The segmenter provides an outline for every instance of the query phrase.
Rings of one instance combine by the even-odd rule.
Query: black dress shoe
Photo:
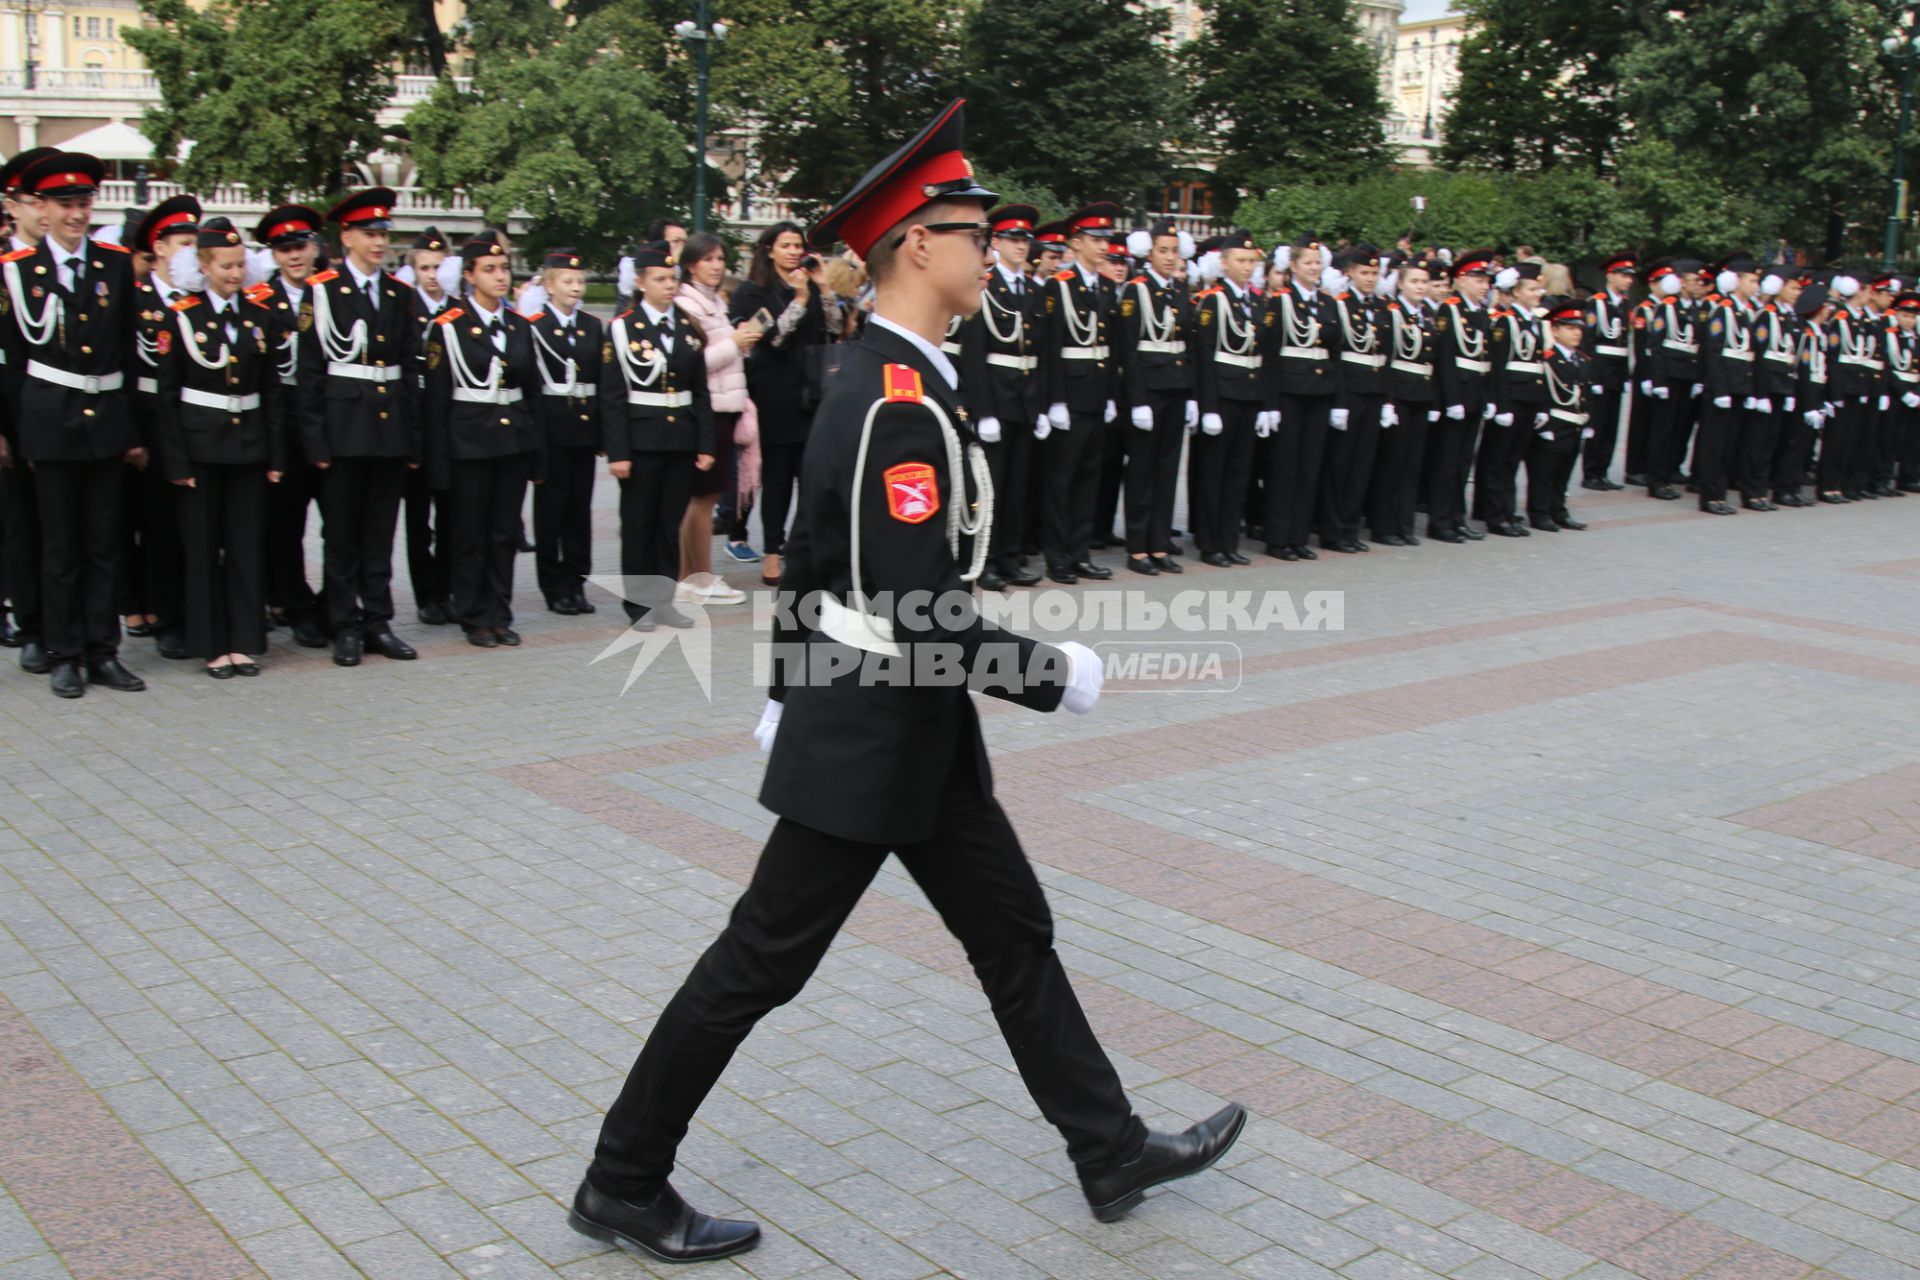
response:
[[[1599,479],[1592,477],[1586,477],[1581,482],[1581,487],[1590,490],[1600,491],[1605,489],[1605,483]]]
[[[58,697],[72,699],[83,697],[85,691],[85,685],[82,678],[79,663],[69,661],[63,661],[52,666],[50,683],[52,691]]]
[[[366,649],[392,660],[409,661],[418,657],[417,652],[409,645],[400,639],[389,629],[383,628],[367,636],[365,642]]]
[[[1526,528],[1516,523],[1490,523],[1486,532],[1494,536],[1515,538],[1529,536]]]
[[[1870,489],[1847,491],[1847,496],[1855,501],[1868,500],[1878,500],[1879,495]]]
[[[1155,576],[1159,575],[1159,569],[1148,556],[1129,556],[1126,561],[1126,567],[1131,571],[1148,576]]]
[[[19,659],[19,664],[22,670],[30,674],[43,675],[51,671],[53,665],[43,643],[34,639],[28,639],[23,642]]]
[[[1236,549],[1231,549],[1224,552],[1228,560],[1234,565],[1245,566],[1251,564],[1251,559]]]
[[[332,660],[335,665],[343,667],[355,667],[361,663],[363,650],[363,640],[358,632],[344,632],[333,637],[332,642]]]
[[[1311,547],[1304,545],[1296,545],[1294,548],[1300,560],[1307,561],[1312,561],[1318,559],[1317,553]]]
[[[597,612],[596,606],[584,596],[584,590],[577,590],[573,597],[573,604],[578,614],[589,615]]]
[[[291,625],[293,638],[298,646],[310,648],[322,648],[328,646],[328,640],[324,631],[316,621],[310,618],[301,618],[293,621]]]
[[[11,648],[18,648],[24,644],[24,640],[4,616],[0,614],[0,647]]]
[[[1244,1128],[1247,1113],[1239,1104],[1230,1104],[1211,1117],[1178,1134],[1148,1133],[1143,1150],[1130,1163],[1107,1169],[1082,1169],[1079,1178],[1095,1219],[1102,1222],[1117,1222],[1141,1202],[1147,1189],[1205,1170],[1219,1160],[1232,1146]]]
[[[664,604],[654,608],[650,616],[656,623],[675,629],[687,629],[694,626],[694,620],[670,604]]]
[[[1107,580],[1113,578],[1113,570],[1109,567],[1097,565],[1086,560],[1073,565],[1073,570],[1079,577],[1097,580]]]
[[[155,633],[157,649],[162,658],[173,660],[182,660],[190,657],[184,637],[180,631],[164,630]]]
[[[1375,535],[1375,541],[1384,546],[1401,547],[1408,545],[1404,538],[1396,534],[1390,534],[1383,536]]]
[[[1402,536],[1402,545],[1410,547],[1420,546],[1421,539],[1411,533]]]
[[[490,629],[479,627],[465,627],[465,633],[468,643],[476,647],[489,648],[498,646],[499,642],[496,636]]]
[[[156,630],[155,624],[143,622],[142,623],[126,625],[123,630],[127,636],[137,638],[145,638],[153,636]]]
[[[1463,525],[1460,532],[1467,541],[1480,541],[1486,538],[1486,532],[1476,529],[1470,525]]]
[[[1065,585],[1075,585],[1079,580],[1078,576],[1070,569],[1061,568],[1057,569],[1050,568],[1047,572],[1047,578],[1057,583]]]
[[[1772,511],[1778,509],[1769,500],[1763,499],[1744,499],[1742,505],[1745,509],[1760,512]]]
[[[1626,486],[1619,482],[1615,482],[1606,477],[1601,477],[1601,484],[1604,489],[1611,491],[1622,491]]]
[[[501,646],[516,647],[521,645],[522,639],[518,633],[511,628],[499,628],[494,631],[495,638]]]
[[[1155,567],[1162,573],[1179,574],[1184,572],[1184,566],[1169,554],[1161,554],[1151,557]]]
[[[90,660],[87,664],[87,682],[104,686],[118,692],[133,692],[144,691],[147,687],[145,682],[124,667],[117,657],[105,657]]]
[[[1650,490],[1650,496],[1656,499],[1667,501],[1677,500],[1682,497],[1681,492],[1672,485],[1664,485]]]
[[[1201,562],[1212,567],[1223,568],[1232,567],[1233,562],[1222,552],[1207,552],[1201,558]]]
[[[446,601],[428,601],[421,604],[417,611],[417,618],[424,625],[438,626],[450,624],[453,620],[450,608]]]
[[[669,1184],[650,1202],[640,1205],[602,1193],[584,1179],[577,1192],[567,1221],[574,1230],[592,1238],[671,1263],[688,1263],[725,1258],[751,1250],[760,1241],[760,1227],[751,1221],[714,1218],[692,1209]]]
[[[1735,515],[1737,510],[1725,501],[1716,501],[1705,504],[1701,509],[1703,513],[1718,515]]]
[[[1023,564],[1019,569],[1002,575],[1006,582],[1012,586],[1019,587],[1031,587],[1042,581],[1043,575],[1037,571],[1028,568]]]
[[[1348,538],[1342,538],[1330,544],[1323,544],[1325,548],[1346,554],[1357,554],[1366,550],[1366,546],[1356,539]]]
[[[1638,488],[1646,486],[1648,479],[1644,473],[1632,473],[1624,476],[1626,486]]]
[[[1297,550],[1289,546],[1282,546],[1275,544],[1269,544],[1265,549],[1267,555],[1271,556],[1284,561],[1299,561],[1299,556]]]
[[[985,569],[979,576],[977,583],[982,590],[989,591],[1000,591],[1006,589],[1006,582],[1000,574],[991,569]]]
[[[656,631],[658,625],[650,616],[642,615],[641,617],[631,620],[629,625],[632,630],[645,633]]]
[[[1464,534],[1457,530],[1443,530],[1437,531],[1430,529],[1427,536],[1430,539],[1453,544],[1464,544],[1467,540]]]
[[[251,661],[232,663],[232,668],[237,675],[248,678],[257,677],[260,671],[259,665]]]
[[[549,597],[547,601],[547,609],[552,613],[568,616],[577,616],[579,611],[571,596],[557,598]]]
[[[1560,529],[1575,531],[1585,531],[1588,527],[1586,523],[1575,520],[1568,514],[1555,514],[1554,521]]]
[[[1549,519],[1529,518],[1529,526],[1533,529],[1548,532],[1559,532],[1559,526],[1553,521]]]
[[[1838,505],[1845,504],[1848,500],[1843,494],[1822,492],[1818,498],[1819,503]]]
[[[217,666],[208,666],[203,669],[209,677],[218,680],[227,680],[233,678],[237,674],[232,664]]]

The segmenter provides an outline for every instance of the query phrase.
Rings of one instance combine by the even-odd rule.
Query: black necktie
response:
[[[504,331],[504,327],[500,319],[496,318],[488,322],[487,330],[490,341],[499,339]]]
[[[76,254],[69,258],[70,273],[72,278],[72,291],[77,294],[81,291],[84,281],[85,260],[83,255]]]

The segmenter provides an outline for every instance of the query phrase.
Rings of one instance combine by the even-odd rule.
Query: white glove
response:
[[[1427,422],[1430,424],[1437,423],[1441,417],[1441,412],[1438,410],[1429,410],[1427,414]]]
[[[1216,436],[1221,434],[1224,428],[1223,420],[1218,412],[1203,414],[1201,428],[1204,433],[1210,436]]]
[[[1730,396],[1716,396],[1712,402],[1713,406],[1720,409],[1727,409],[1731,408],[1732,400]]]
[[[1751,396],[1746,396],[1743,401],[1743,410],[1752,411],[1756,408],[1756,402],[1755,398]]]
[[[1198,426],[1200,414],[1199,406],[1197,400],[1190,400],[1185,403],[1185,419],[1184,424],[1190,432]]]
[[[1335,408],[1330,411],[1330,425],[1333,430],[1342,431],[1346,430],[1348,426],[1350,411],[1343,408]]]
[[[1001,427],[998,417],[987,417],[980,420],[976,432],[981,441],[987,443],[998,443],[1001,438]]]
[[[1466,409],[1464,405],[1449,405],[1445,410],[1445,416],[1449,419],[1455,421],[1464,421],[1466,417]]]
[[[1508,427],[1513,424],[1514,418],[1511,412],[1495,414],[1493,418],[1495,425],[1502,427]]]
[[[1582,441],[1594,438],[1596,434],[1595,429],[1591,427],[1582,428],[1581,437]]]
[[[1111,423],[1116,420],[1118,413],[1116,403],[1110,400],[1105,403],[1103,418],[1103,423]]]
[[[1818,430],[1823,423],[1825,415],[1818,410],[1804,412],[1803,419],[1812,430]]]
[[[1384,404],[1381,409],[1380,424],[1383,429],[1391,427],[1399,422],[1396,407],[1391,404]]]
[[[1269,434],[1276,432],[1281,422],[1281,412],[1277,409],[1264,411],[1258,416],[1265,418]]]
[[[1880,411],[1886,411],[1890,406],[1890,397],[1886,395],[1882,395],[1878,397],[1877,409]]]
[[[1132,427],[1149,432],[1153,429],[1153,417],[1151,407],[1143,405],[1133,406],[1130,413]]]
[[[1601,385],[1597,384],[1593,384],[1590,389],[1592,394],[1596,396],[1604,396],[1607,390]]]
[[[1063,402],[1050,405],[1046,415],[1054,428],[1065,432],[1069,427],[1070,421],[1069,412],[1066,404]]]
[[[1764,414],[1770,414],[1774,411],[1771,399],[1766,397],[1755,397],[1752,406],[1755,411]]]
[[[1794,397],[1789,396],[1783,399],[1783,408],[1785,412],[1790,413],[1794,412],[1796,407],[1796,402]]]
[[[1653,382],[1649,379],[1643,379],[1640,383],[1640,387],[1643,392],[1650,396],[1655,394],[1655,388]]]
[[[1920,393],[1908,392],[1902,395],[1902,404],[1909,408],[1920,408]]]
[[[1097,653],[1079,641],[1067,641],[1059,646],[1069,659],[1068,686],[1063,694],[1061,704],[1067,711],[1083,716],[1092,710],[1100,695],[1104,679],[1104,663]]]
[[[1699,398],[1704,390],[1704,384],[1692,384],[1691,393],[1691,398]]]
[[[1037,419],[1033,437],[1038,441],[1044,441],[1052,433],[1052,426],[1048,417],[1043,415]]]
[[[1495,417],[1496,411],[1494,404],[1488,403],[1483,407],[1482,420],[1490,420]]]
[[[1664,385],[1656,385],[1653,389],[1653,393],[1658,399],[1666,400],[1670,398],[1670,388]]]
[[[1549,422],[1549,415],[1543,412],[1537,412],[1534,416],[1533,426],[1536,431],[1541,431],[1547,427]]]
[[[758,723],[753,731],[753,736],[763,753],[770,752],[781,718],[783,707],[782,703],[768,698]]]
[[[1254,431],[1257,438],[1265,439],[1272,433],[1272,428],[1267,411],[1262,411],[1256,414],[1254,424]]]

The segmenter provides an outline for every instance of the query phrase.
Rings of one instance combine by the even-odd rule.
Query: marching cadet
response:
[[[1120,206],[1101,201],[1084,207],[1068,219],[1073,263],[1053,275],[1045,291],[1042,365],[1048,376],[1048,425],[1036,428],[1045,488],[1042,542],[1049,579],[1069,585],[1083,578],[1110,579],[1114,570],[1091,563],[1089,552],[1102,458],[1103,427],[1117,418],[1112,346],[1117,339],[1112,292],[1101,271]]]
[[[1583,489],[1603,491],[1624,489],[1608,475],[1617,445],[1624,391],[1631,385],[1632,365],[1633,312],[1628,296],[1638,269],[1634,255],[1622,253],[1609,257],[1602,265],[1606,285],[1585,302],[1586,328],[1591,337],[1591,348],[1583,353],[1587,358],[1590,435],[1583,445]],[[1631,474],[1645,463],[1634,455],[1634,442],[1630,430],[1626,463]]]
[[[1268,465],[1264,480],[1266,503],[1263,521],[1267,553],[1286,561],[1318,559],[1308,544],[1338,377],[1333,367],[1332,303],[1319,289],[1328,251],[1310,236],[1293,244],[1289,258],[1290,288],[1267,301],[1270,328],[1263,346],[1274,359],[1267,373],[1275,418],[1268,418]]]
[[[1882,325],[1886,348],[1886,366],[1881,395],[1877,398],[1871,447],[1863,454],[1859,486],[1864,495],[1870,498],[1905,496],[1896,483],[1899,453],[1898,437],[1901,419],[1900,388],[1895,385],[1894,368],[1898,327],[1894,305],[1897,297],[1904,289],[1903,279],[1883,275],[1875,280],[1869,291],[1869,307]]]
[[[131,404],[128,371],[133,362],[139,306],[129,252],[121,246],[97,243],[88,236],[94,197],[105,172],[102,163],[90,155],[63,152],[43,157],[22,173],[22,188],[47,205],[46,237],[37,248],[4,254],[5,303],[13,321],[0,327],[7,368],[19,370],[16,425],[19,463],[32,466],[38,499],[44,639],[52,692],[65,699],[82,697],[88,683],[130,693],[147,687],[117,659],[121,623],[115,609],[118,574],[124,571],[125,547],[122,526],[126,465],[145,466],[148,457]]]
[[[303,445],[310,461],[320,469],[326,603],[335,665],[357,667],[368,649],[394,660],[413,660],[418,653],[392,632],[392,545],[408,468],[420,465],[421,449],[417,383],[408,376],[417,368],[422,330],[415,293],[381,268],[388,246],[394,192],[376,186],[342,198],[328,213],[327,220],[338,224],[345,259],[340,266],[311,276],[313,325],[304,333],[299,358]]]
[[[1493,313],[1490,346],[1493,364],[1489,387],[1493,411],[1475,462],[1475,514],[1487,524],[1489,534],[1508,537],[1527,537],[1530,529],[1518,519],[1517,470],[1525,456],[1533,418],[1546,412],[1547,394],[1543,361],[1548,340],[1536,310],[1543,294],[1538,263],[1522,262],[1503,269],[1493,283],[1511,302]]]
[[[20,648],[20,668],[30,674],[45,675],[52,669],[44,641],[41,587],[42,563],[37,495],[33,471],[21,461],[17,421],[11,411],[0,411],[0,597],[11,609],[14,619],[8,624],[5,607],[0,607],[0,646]],[[57,148],[43,147],[18,152],[0,167],[0,193],[4,193],[4,210],[13,227],[7,249],[11,252],[36,249],[44,237],[49,206],[22,185],[25,172],[44,157],[57,153]],[[0,394],[9,408],[15,403],[22,374],[11,366],[0,366]],[[0,327],[7,322],[0,314]]]
[[[962,387],[989,465],[997,509],[989,561],[979,580],[983,591],[1037,585],[1042,575],[1024,566],[1020,552],[1026,540],[1035,431],[1046,425],[1047,389],[1039,364],[1041,313],[1038,301],[1045,286],[1026,275],[1027,259],[1035,234],[1036,208],[1010,203],[987,214],[996,262],[983,287],[978,312],[964,319],[957,332]]]
[[[1920,332],[1915,328],[1920,319],[1920,294],[1907,289],[1897,295],[1890,309],[1896,326],[1890,335],[1888,360],[1889,392],[1893,402],[1891,412],[1894,422],[1893,448],[1898,475],[1897,490],[1902,493],[1920,492]]]
[[[1427,308],[1428,289],[1438,263],[1426,257],[1413,257],[1400,264],[1397,273],[1397,297],[1386,304],[1386,382],[1394,425],[1382,433],[1369,495],[1369,524],[1374,541],[1389,546],[1419,546],[1416,530],[1416,493],[1426,441],[1437,420],[1435,371],[1436,337],[1431,313]]]
[[[241,294],[248,256],[240,235],[225,218],[208,219],[195,235],[200,281],[176,280],[181,289],[151,332],[156,358],[158,432],[162,443],[156,463],[178,490],[186,557],[186,649],[206,661],[207,675],[222,680],[259,674],[254,657],[267,649],[263,554],[266,544],[266,496],[270,484],[281,481],[285,465],[278,357],[269,342],[273,311],[265,302]]]
[[[423,397],[425,446],[434,489],[447,494],[448,559],[453,615],[474,647],[518,646],[521,638],[511,627],[514,566],[521,529],[521,514],[529,481],[539,482],[540,431],[527,394],[540,385],[530,324],[509,306],[511,272],[505,250],[497,241],[475,238],[461,247],[465,302],[442,313],[430,324],[425,352],[426,382]]]
[[[1757,273],[1752,258],[1736,257],[1723,260],[1716,275],[1717,290],[1706,299],[1710,307],[1701,354],[1705,404],[1701,407],[1691,473],[1702,513],[1733,516],[1735,509],[1726,500],[1731,459],[1737,451],[1743,416],[1753,405],[1756,356],[1750,310],[1746,304],[1757,285]],[[1755,510],[1776,509],[1762,498]]]
[[[1695,407],[1693,402],[1700,375],[1699,355],[1702,324],[1686,294],[1688,278],[1696,278],[1700,263],[1682,259],[1657,261],[1649,268],[1648,285],[1656,301],[1645,325],[1647,361],[1641,370],[1640,390],[1652,398],[1647,480],[1650,497],[1676,501],[1682,494],[1674,483],[1679,477]]]
[[[573,249],[559,248],[545,254],[541,279],[548,298],[548,308],[529,317],[538,377],[533,391],[544,456],[543,481],[533,494],[537,578],[550,611],[571,616],[597,612],[583,591],[592,569],[592,499],[602,442],[600,386],[606,325],[582,306],[587,280],[583,259]]]
[[[1478,249],[1459,255],[1452,263],[1453,292],[1434,308],[1435,380],[1441,416],[1432,423],[1424,472],[1428,496],[1428,537],[1453,544],[1483,540],[1486,535],[1468,523],[1466,492],[1478,434],[1491,412],[1492,314],[1486,302],[1491,289],[1492,249]]]
[[[1776,490],[1776,459],[1785,422],[1795,413],[1800,337],[1804,327],[1794,309],[1802,287],[1781,268],[1761,277],[1758,293],[1762,300],[1752,318],[1753,349],[1756,356],[1754,379],[1755,407],[1736,462],[1734,481],[1741,492],[1744,505],[1795,506],[1807,505],[1797,492],[1769,498]]]
[[[1545,531],[1584,530],[1588,526],[1572,517],[1565,502],[1575,461],[1580,457],[1583,439],[1593,432],[1589,406],[1598,378],[1590,359],[1580,350],[1589,312],[1578,299],[1568,297],[1546,298],[1543,307],[1550,343],[1542,357],[1545,406],[1533,411],[1526,444],[1527,510],[1531,527]]]
[[[1056,648],[990,626],[971,608],[970,582],[984,566],[992,507],[990,480],[957,396],[958,374],[939,348],[950,315],[976,307],[989,230],[980,215],[994,197],[974,184],[960,152],[958,102],[811,229],[816,248],[842,238],[868,265],[877,290],[873,316],[820,403],[781,591],[820,605],[820,631],[776,624],[776,642],[817,654],[893,649],[908,679],[877,686],[859,668],[825,679],[803,671],[776,685],[756,736],[771,751],[761,801],[779,817],[731,921],[660,1016],[603,1126],[593,1160],[575,1196],[569,1224],[591,1237],[677,1263],[725,1257],[757,1245],[757,1224],[713,1219],[686,1205],[667,1180],[693,1115],[758,1019],[798,995],[889,853],[903,861],[973,962],[1022,1078],[1043,1115],[1062,1132],[1095,1218],[1115,1222],[1138,1204],[1148,1187],[1210,1167],[1238,1138],[1246,1112],[1233,1105],[1181,1134],[1149,1134],[1089,1026],[1052,942],[1052,917],[1037,879],[991,790],[983,740],[965,679],[975,673],[985,691],[1037,710],[1090,710],[1099,693],[1100,659],[1077,642]],[[953,654],[960,679],[948,684],[912,683],[916,655],[932,645]],[[962,615],[928,634],[910,600],[963,601]]]
[[[403,496],[403,514],[410,585],[415,595],[417,620],[427,625],[445,625],[453,621],[448,508],[451,499],[445,490],[435,488],[430,468],[425,466],[408,469]],[[395,278],[411,282],[417,301],[417,314],[423,326],[420,350],[424,354],[432,322],[454,306],[454,300],[442,285],[441,268],[448,255],[448,243],[437,228],[428,227],[418,234],[410,246],[407,265]],[[423,367],[416,375],[419,386],[425,387],[426,372]]]
[[[680,563],[679,530],[694,486],[694,473],[714,467],[717,447],[700,325],[674,303],[678,283],[674,256],[664,242],[639,247],[635,254],[637,300],[634,307],[610,323],[600,371],[601,421],[610,473],[620,484],[622,576],[627,580],[625,610],[635,630],[651,631],[661,624],[676,628],[692,627],[694,620],[676,608],[673,600]]]
[[[1882,323],[1867,310],[1858,278],[1844,274],[1834,277],[1828,288],[1839,305],[1829,327],[1829,357],[1827,364],[1831,401],[1837,409],[1826,424],[1820,443],[1817,478],[1821,502],[1842,503],[1866,497],[1858,485],[1860,452],[1868,445],[1878,397],[1885,393],[1885,343]]]
[[[310,283],[320,251],[323,215],[306,205],[288,204],[271,209],[254,228],[254,239],[269,249],[276,268],[267,280],[249,289],[247,295],[267,308],[270,349],[277,367],[274,382],[268,393],[280,401],[282,477],[267,490],[265,568],[267,601],[273,623],[287,625],[297,645],[310,648],[327,647],[322,601],[306,580],[305,537],[309,507],[319,498],[321,472],[308,461],[301,439],[298,363],[303,336],[314,324]]]
[[[1390,331],[1384,303],[1375,296],[1382,267],[1378,249],[1366,244],[1345,250],[1335,258],[1335,266],[1350,283],[1332,298],[1330,336],[1336,354],[1334,407],[1329,412],[1330,441],[1322,467],[1316,512],[1322,547],[1349,554],[1370,550],[1359,537],[1366,514],[1366,501],[1381,432],[1395,426],[1386,377]]]
[[[1196,296],[1192,346],[1199,426],[1189,461],[1190,509],[1196,548],[1203,563],[1216,567],[1250,563],[1238,550],[1245,485],[1256,436],[1273,432],[1273,391],[1263,364],[1274,312],[1256,307],[1247,285],[1264,259],[1249,233],[1236,229],[1221,238],[1222,282]]]
[[[1172,517],[1185,434],[1199,425],[1200,410],[1188,340],[1193,320],[1187,297],[1173,276],[1181,260],[1179,235],[1172,222],[1162,221],[1151,228],[1149,250],[1141,273],[1124,284],[1120,300],[1120,357],[1126,384],[1130,427],[1142,433],[1129,450],[1125,476],[1128,567],[1139,573],[1184,572],[1173,557]]]
[[[1104,424],[1102,432],[1100,469],[1092,523],[1091,549],[1121,548],[1126,543],[1123,535],[1113,530],[1120,513],[1120,501],[1128,459],[1134,449],[1127,417],[1131,404],[1123,366],[1118,317],[1120,295],[1132,273],[1133,261],[1127,241],[1117,235],[1108,242],[1100,271],[1108,292],[1108,308],[1112,321],[1113,378],[1111,384],[1115,415]]]
[[[1801,293],[1794,307],[1802,326],[1799,344],[1799,371],[1794,390],[1794,410],[1788,417],[1775,458],[1775,501],[1780,505],[1813,506],[1816,502],[1800,492],[1812,473],[1811,464],[1815,442],[1835,414],[1830,376],[1831,324],[1836,308],[1828,288],[1826,272],[1807,272],[1798,277]],[[1784,501],[1782,494],[1798,499],[1794,502]]]

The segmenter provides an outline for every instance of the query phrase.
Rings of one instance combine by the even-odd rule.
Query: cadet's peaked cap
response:
[[[543,268],[554,269],[584,269],[584,260],[577,250],[570,248],[555,248],[548,251],[542,262]]]
[[[847,194],[811,227],[806,240],[816,250],[825,251],[841,240],[858,256],[866,258],[882,234],[926,205],[937,200],[978,200],[983,207],[995,203],[999,197],[979,185],[964,152],[964,99],[955,99],[902,147],[872,167]]]
[[[1541,264],[1533,262],[1518,262],[1506,268],[1515,272],[1518,280],[1537,280],[1541,277],[1542,268]]]
[[[1586,320],[1583,304],[1576,298],[1569,296],[1558,296],[1545,299],[1542,304],[1550,323],[1584,325]]]
[[[365,230],[385,230],[391,227],[391,215],[396,195],[390,188],[372,187],[349,195],[337,202],[327,214],[327,221],[338,223],[344,228],[353,227]]]
[[[196,238],[196,247],[202,249],[238,247],[243,244],[242,237],[229,219],[223,216],[215,216],[200,224]]]
[[[104,165],[97,157],[80,153],[55,151],[30,164],[21,176],[20,187],[27,193],[52,198],[93,194],[104,179]]]
[[[1006,204],[991,210],[986,216],[986,221],[991,225],[993,236],[1015,238],[1033,238],[1038,217],[1038,211],[1034,206],[1023,204]]]
[[[254,236],[257,241],[275,248],[288,248],[319,238],[320,229],[325,220],[319,212],[308,206],[300,204],[286,204],[270,210],[255,227]]]
[[[1083,234],[1110,239],[1115,232],[1117,220],[1123,215],[1119,204],[1108,201],[1090,203],[1073,214],[1067,219],[1072,234],[1078,235]]]
[[[445,251],[448,247],[448,241],[436,227],[429,226],[421,231],[409,246],[412,251]]]
[[[1920,292],[1904,291],[1897,296],[1892,305],[1893,311],[1920,313]]]
[[[0,169],[0,192],[12,194],[20,190],[25,171],[44,158],[58,153],[58,147],[37,147],[16,153]]]
[[[1496,255],[1494,250],[1486,248],[1467,251],[1454,259],[1452,274],[1457,278],[1465,276],[1490,276],[1492,263]]]
[[[1602,270],[1608,273],[1619,273],[1634,274],[1638,268],[1635,256],[1630,253],[1618,253],[1603,259]]]
[[[638,246],[633,256],[636,271],[652,268],[671,268],[677,266],[677,260],[668,242],[661,241]],[[890,222],[877,229],[876,235],[894,224]]]
[[[129,247],[146,252],[153,252],[156,240],[163,234],[198,232],[202,207],[197,198],[190,194],[182,193],[164,200],[144,216],[135,230],[133,241]]]
[[[506,252],[497,240],[487,237],[476,236],[465,243],[459,252],[463,263],[469,266],[489,258],[506,258]]]
[[[1737,251],[1719,260],[1716,266],[1716,275],[1723,271],[1732,271],[1736,273],[1754,272],[1758,270],[1758,262],[1746,251]]]

